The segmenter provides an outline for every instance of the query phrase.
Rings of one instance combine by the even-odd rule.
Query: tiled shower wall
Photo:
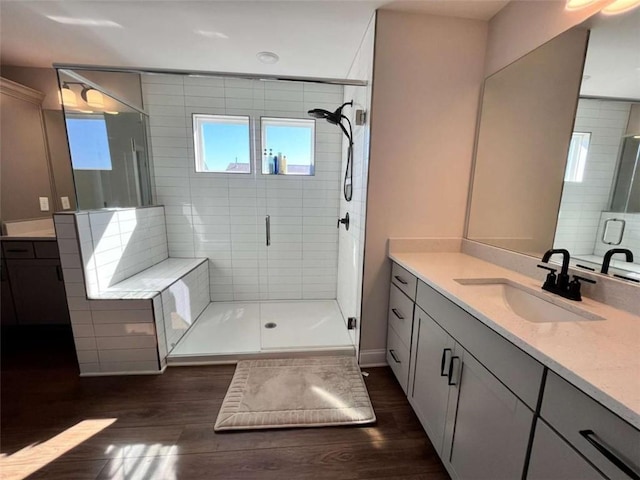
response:
[[[622,138],[626,129],[631,104],[627,102],[579,99],[574,131],[579,132],[591,132],[591,136],[583,183],[565,182],[554,243],[555,248],[566,248],[573,254],[591,255],[594,251],[602,212],[607,210]]]
[[[338,128],[323,121],[316,121],[315,176],[269,176],[260,174],[261,147],[259,140],[259,116],[309,118],[305,112],[312,108],[334,109],[343,102],[343,86],[307,83],[166,75],[143,75],[142,84],[145,107],[149,114],[157,203],[165,206],[169,251],[171,257],[209,257],[211,300],[336,299],[338,233],[336,226],[341,188],[341,160],[342,134]],[[251,174],[195,173],[192,119],[194,113],[211,114],[247,115],[251,117],[254,157]],[[265,246],[265,215],[271,216],[271,246]]]
[[[80,245],[87,283],[89,297],[97,298],[100,291],[168,258],[167,242],[163,206],[143,208],[133,208],[105,211],[90,211],[78,218],[80,233]]]

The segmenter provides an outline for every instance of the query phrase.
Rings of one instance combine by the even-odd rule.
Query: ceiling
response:
[[[599,15],[590,22],[591,33],[585,62],[584,77],[581,87],[581,95],[633,99],[640,100],[640,7],[630,12],[617,16],[609,16]]]
[[[230,72],[335,78],[345,77],[374,12],[378,8],[429,14],[488,20],[510,0],[427,0],[397,1],[389,0],[205,1],[180,0],[176,1],[107,1],[101,0],[67,1],[0,1],[0,60],[3,65],[48,67],[55,63]],[[279,55],[280,62],[267,66],[257,60],[256,54],[262,51],[272,51]]]

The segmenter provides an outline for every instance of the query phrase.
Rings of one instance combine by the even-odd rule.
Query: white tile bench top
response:
[[[91,297],[93,299],[139,299],[152,298],[167,288],[189,272],[208,260],[205,258],[167,258],[161,262],[110,287]]]

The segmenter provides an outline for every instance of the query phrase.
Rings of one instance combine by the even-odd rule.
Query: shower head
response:
[[[327,110],[318,108],[307,111],[311,117],[319,119],[326,119],[329,123],[337,125],[341,123],[343,117],[342,110],[345,106],[354,104],[350,101],[345,103],[336,109],[334,113]]]
[[[312,117],[318,119],[326,119],[329,123],[334,124],[338,124],[341,120],[341,113],[328,111],[328,110],[318,108],[314,109],[308,111],[308,114]]]

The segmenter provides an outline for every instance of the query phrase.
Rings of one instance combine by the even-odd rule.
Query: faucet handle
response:
[[[582,300],[581,291],[581,281],[590,283],[595,284],[597,281],[576,275],[573,275],[573,280],[569,283],[568,288],[568,298],[572,300],[580,301]]]
[[[581,281],[593,284],[594,284],[598,283],[594,280],[577,275],[573,275],[573,282],[577,282]]]
[[[537,265],[537,267],[549,271],[546,278],[542,288],[546,290],[551,291],[556,288],[557,284],[557,280],[556,273],[557,269],[543,265]]]

